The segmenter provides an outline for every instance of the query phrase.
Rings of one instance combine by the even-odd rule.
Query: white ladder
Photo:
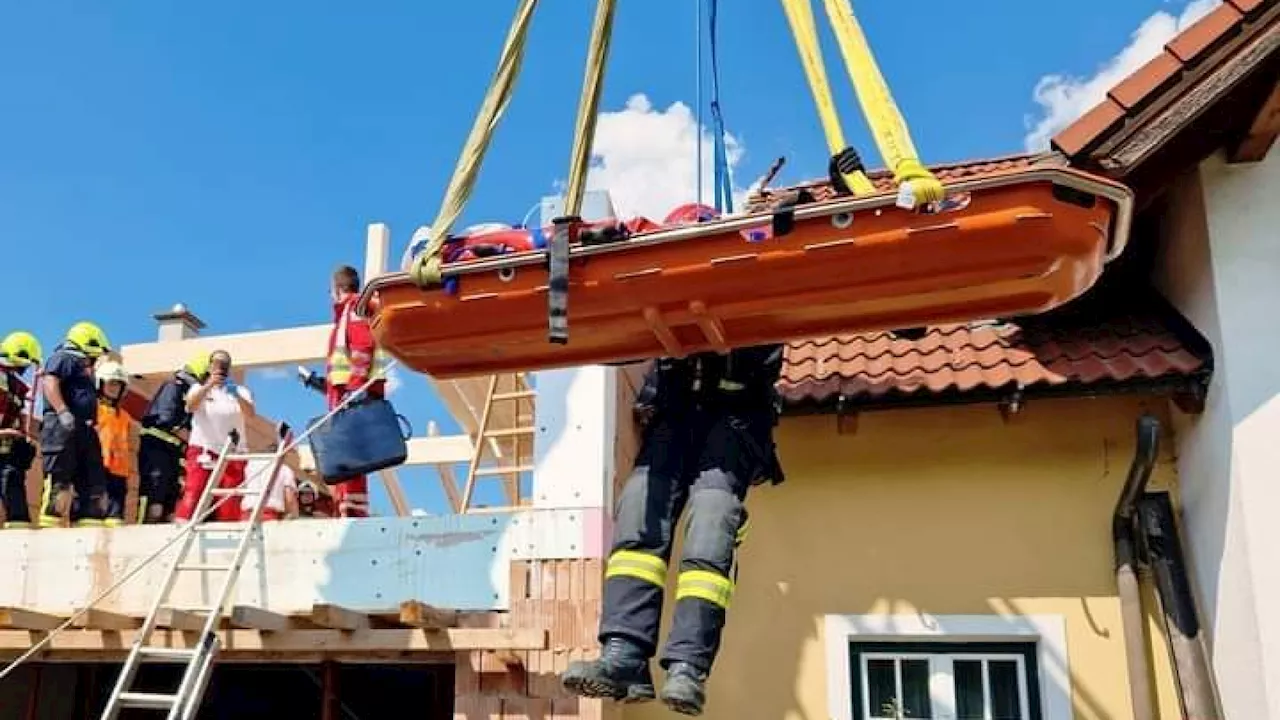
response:
[[[168,720],[188,720],[196,715],[212,672],[212,665],[221,643],[217,633],[223,608],[229,600],[254,532],[261,526],[261,517],[284,457],[290,446],[282,442],[275,453],[244,454],[235,452],[239,439],[234,431],[221,449],[216,463],[189,522],[196,525],[186,532],[172,565],[142,627],[136,634],[131,649],[105,707],[101,720],[116,720],[125,708],[168,710]],[[229,461],[271,459],[270,476],[260,494],[254,493],[255,507],[248,522],[200,524],[213,505],[213,499],[245,494],[245,487],[218,488]],[[181,572],[216,572],[225,574],[225,578],[213,604],[205,608],[178,608],[167,605],[177,577]],[[207,613],[197,642],[189,648],[174,648],[149,644],[162,610],[196,616]],[[179,685],[172,694],[134,691],[129,689],[143,660],[186,664]],[[208,531],[238,537],[235,553],[229,564],[204,564],[186,561],[196,536]]]

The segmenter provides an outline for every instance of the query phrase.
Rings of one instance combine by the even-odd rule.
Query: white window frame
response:
[[[1028,680],[1038,682],[1043,720],[1074,720],[1071,698],[1071,677],[1064,616],[1058,615],[934,615],[922,613],[907,615],[880,614],[858,615],[827,615],[824,619],[824,639],[826,654],[828,713],[831,720],[856,720],[852,706],[850,644],[857,642],[949,643],[982,642],[1035,642],[1039,677]],[[973,656],[982,657],[991,654],[978,651]],[[912,654],[891,654],[894,658]]]
[[[1016,666],[1021,704],[1020,711],[1023,720],[1031,720],[1028,671],[1023,654],[995,652],[886,652],[859,652],[859,668],[861,711],[868,717],[880,720],[882,716],[872,714],[870,710],[870,689],[868,660],[923,660],[928,663],[930,700],[933,710],[932,717],[941,720],[955,717],[957,704],[955,690],[954,661],[1013,661]],[[984,662],[982,673],[984,703],[990,701],[990,690],[987,666]],[[902,676],[900,664],[895,664],[896,697],[902,698]]]

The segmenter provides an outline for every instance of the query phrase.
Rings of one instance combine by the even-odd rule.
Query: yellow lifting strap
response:
[[[440,284],[445,242],[472,191],[478,171],[499,119],[508,103],[520,70],[529,22],[538,0],[521,0],[488,91],[449,185],[437,219],[431,226],[431,239],[412,264],[411,277],[421,288]],[[604,73],[610,43],[616,0],[599,0],[593,26],[575,129],[564,215],[575,216],[579,213],[584,192]]]
[[[886,166],[892,171],[899,188],[898,204],[905,207],[940,201],[946,196],[941,182],[919,161],[906,124],[875,61],[865,37],[854,16],[849,0],[824,0],[825,9],[831,23],[865,117]],[[808,0],[782,0],[792,24],[792,28],[803,57],[807,53],[818,55],[818,44]],[[818,101],[820,113],[829,112],[830,119],[824,119],[824,127],[829,123],[839,126],[824,76],[821,88],[814,86],[813,73],[809,70],[815,98],[824,93],[828,109],[824,111],[822,99]],[[806,69],[814,61],[805,59]],[[857,192],[856,187],[850,182],[850,188]],[[831,134],[828,130],[828,140],[831,145]]]
[[[817,37],[815,24],[809,0],[782,0],[814,99],[831,154],[835,155],[847,147],[828,81]],[[843,176],[846,184],[855,195],[861,196],[874,193],[876,188],[861,170]]]
[[[539,0],[521,0],[501,54],[499,62],[481,107],[460,156],[436,219],[431,226],[431,237],[426,247],[413,261],[410,275],[417,285],[424,287],[440,284],[445,241],[461,213],[473,189],[481,164],[499,120],[509,102],[521,66],[529,22]]]
[[[577,118],[563,215],[569,217],[579,217],[589,167],[589,163],[598,115],[599,101],[611,39],[616,0],[599,0],[594,19]]]

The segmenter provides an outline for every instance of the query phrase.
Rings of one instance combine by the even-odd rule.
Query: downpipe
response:
[[[1137,504],[1147,485],[1154,467],[1159,445],[1160,423],[1153,415],[1143,414],[1137,421],[1135,454],[1112,517],[1112,531],[1114,551],[1114,568],[1121,607],[1122,623],[1132,708],[1134,720],[1155,720],[1150,674],[1146,658],[1145,621],[1137,572],[1137,539],[1136,528]]]
[[[1183,718],[1190,720],[1221,720],[1200,622],[1185,563],[1180,536],[1170,496],[1167,492],[1145,493],[1138,505],[1138,521],[1141,528],[1146,559],[1153,575],[1169,643],[1169,649],[1175,672]]]

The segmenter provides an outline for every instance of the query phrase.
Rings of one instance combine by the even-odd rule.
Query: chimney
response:
[[[205,324],[182,303],[177,303],[170,310],[154,314],[153,318],[158,322],[158,341],[163,342],[178,341],[196,337],[201,329],[205,328]]]

